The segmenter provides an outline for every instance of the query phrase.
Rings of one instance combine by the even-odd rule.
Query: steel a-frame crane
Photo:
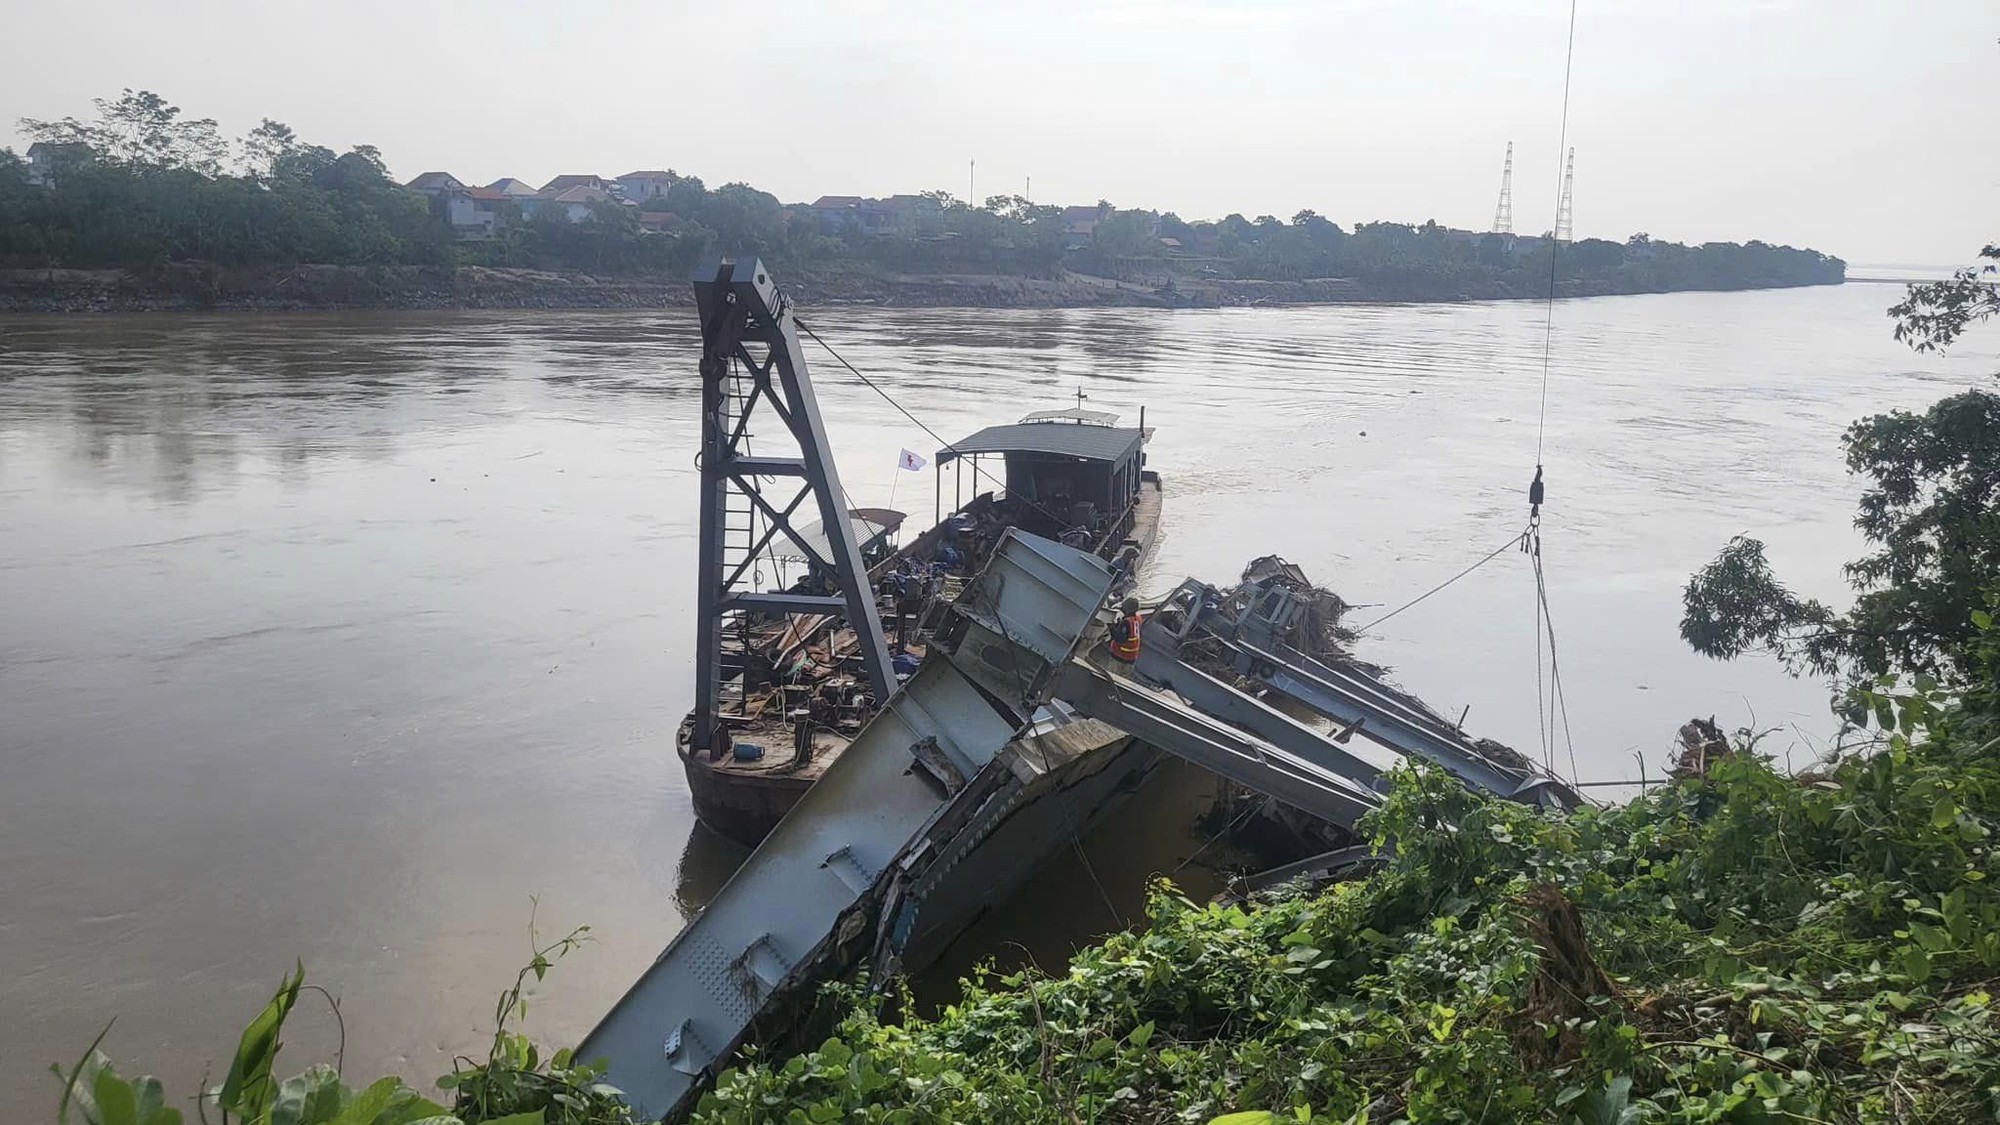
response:
[[[790,303],[759,260],[724,258],[696,272],[693,282],[701,328],[702,429],[694,730],[690,753],[709,752],[732,679],[743,675],[743,667],[725,668],[723,641],[750,616],[783,613],[839,614],[854,632],[867,680],[879,704],[887,701],[894,686],[885,639],[799,339]],[[825,581],[821,588],[801,591],[757,589],[758,560],[781,534]],[[809,499],[824,531],[824,537],[804,536],[792,521]],[[768,444],[777,429],[792,440],[751,452],[752,420],[777,422],[753,435]]]

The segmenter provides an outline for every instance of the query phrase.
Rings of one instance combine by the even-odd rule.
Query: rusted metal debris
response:
[[[1675,762],[1667,768],[1669,776],[1678,779],[1705,777],[1715,762],[1736,752],[1734,747],[1712,717],[1705,719],[1693,718],[1678,730],[1678,754]]]

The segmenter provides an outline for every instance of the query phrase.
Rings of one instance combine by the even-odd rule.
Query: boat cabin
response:
[[[893,553],[895,536],[906,518],[905,513],[887,508],[852,508],[847,511],[850,534],[859,549],[864,567],[872,569]],[[834,551],[822,521],[814,521],[797,533],[811,551],[801,549],[798,544],[787,541],[774,544],[775,553],[781,560],[805,562],[813,589],[832,576],[821,573],[820,560],[833,559]]]
[[[1144,469],[1144,428],[1119,428],[1116,414],[1079,409],[1033,413],[1018,423],[988,427],[938,452],[940,502],[944,466],[957,463],[954,509],[962,507],[969,461],[972,491],[975,495],[1000,490],[1013,509],[1011,522],[1026,531],[1096,549],[1112,536],[1123,537],[1140,496]]]

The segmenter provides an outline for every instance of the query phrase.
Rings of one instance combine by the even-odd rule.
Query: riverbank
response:
[[[310,265],[285,268],[226,268],[194,263],[176,263],[156,270],[0,269],[0,313],[81,313],[102,312],[657,308],[692,301],[686,279],[669,275],[597,276],[582,271],[549,271],[468,266],[449,272],[406,266],[379,267]],[[1366,282],[1341,277],[1280,281],[1178,275],[1157,280],[1127,281],[1064,270],[1046,276],[797,270],[786,273],[786,289],[805,305],[857,304],[920,308],[1220,307],[1497,300],[1544,297],[1497,282],[1462,284],[1454,279]],[[1583,280],[1564,283],[1557,295],[1568,297],[1678,291],[1637,287],[1612,281]],[[1798,287],[1775,283],[1734,287],[1740,289]]]

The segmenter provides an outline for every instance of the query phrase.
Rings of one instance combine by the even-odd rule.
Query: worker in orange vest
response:
[[[1140,603],[1136,597],[1128,596],[1123,600],[1120,618],[1112,624],[1107,637],[1107,649],[1114,660],[1127,665],[1135,663],[1140,654],[1143,619],[1139,614]]]

